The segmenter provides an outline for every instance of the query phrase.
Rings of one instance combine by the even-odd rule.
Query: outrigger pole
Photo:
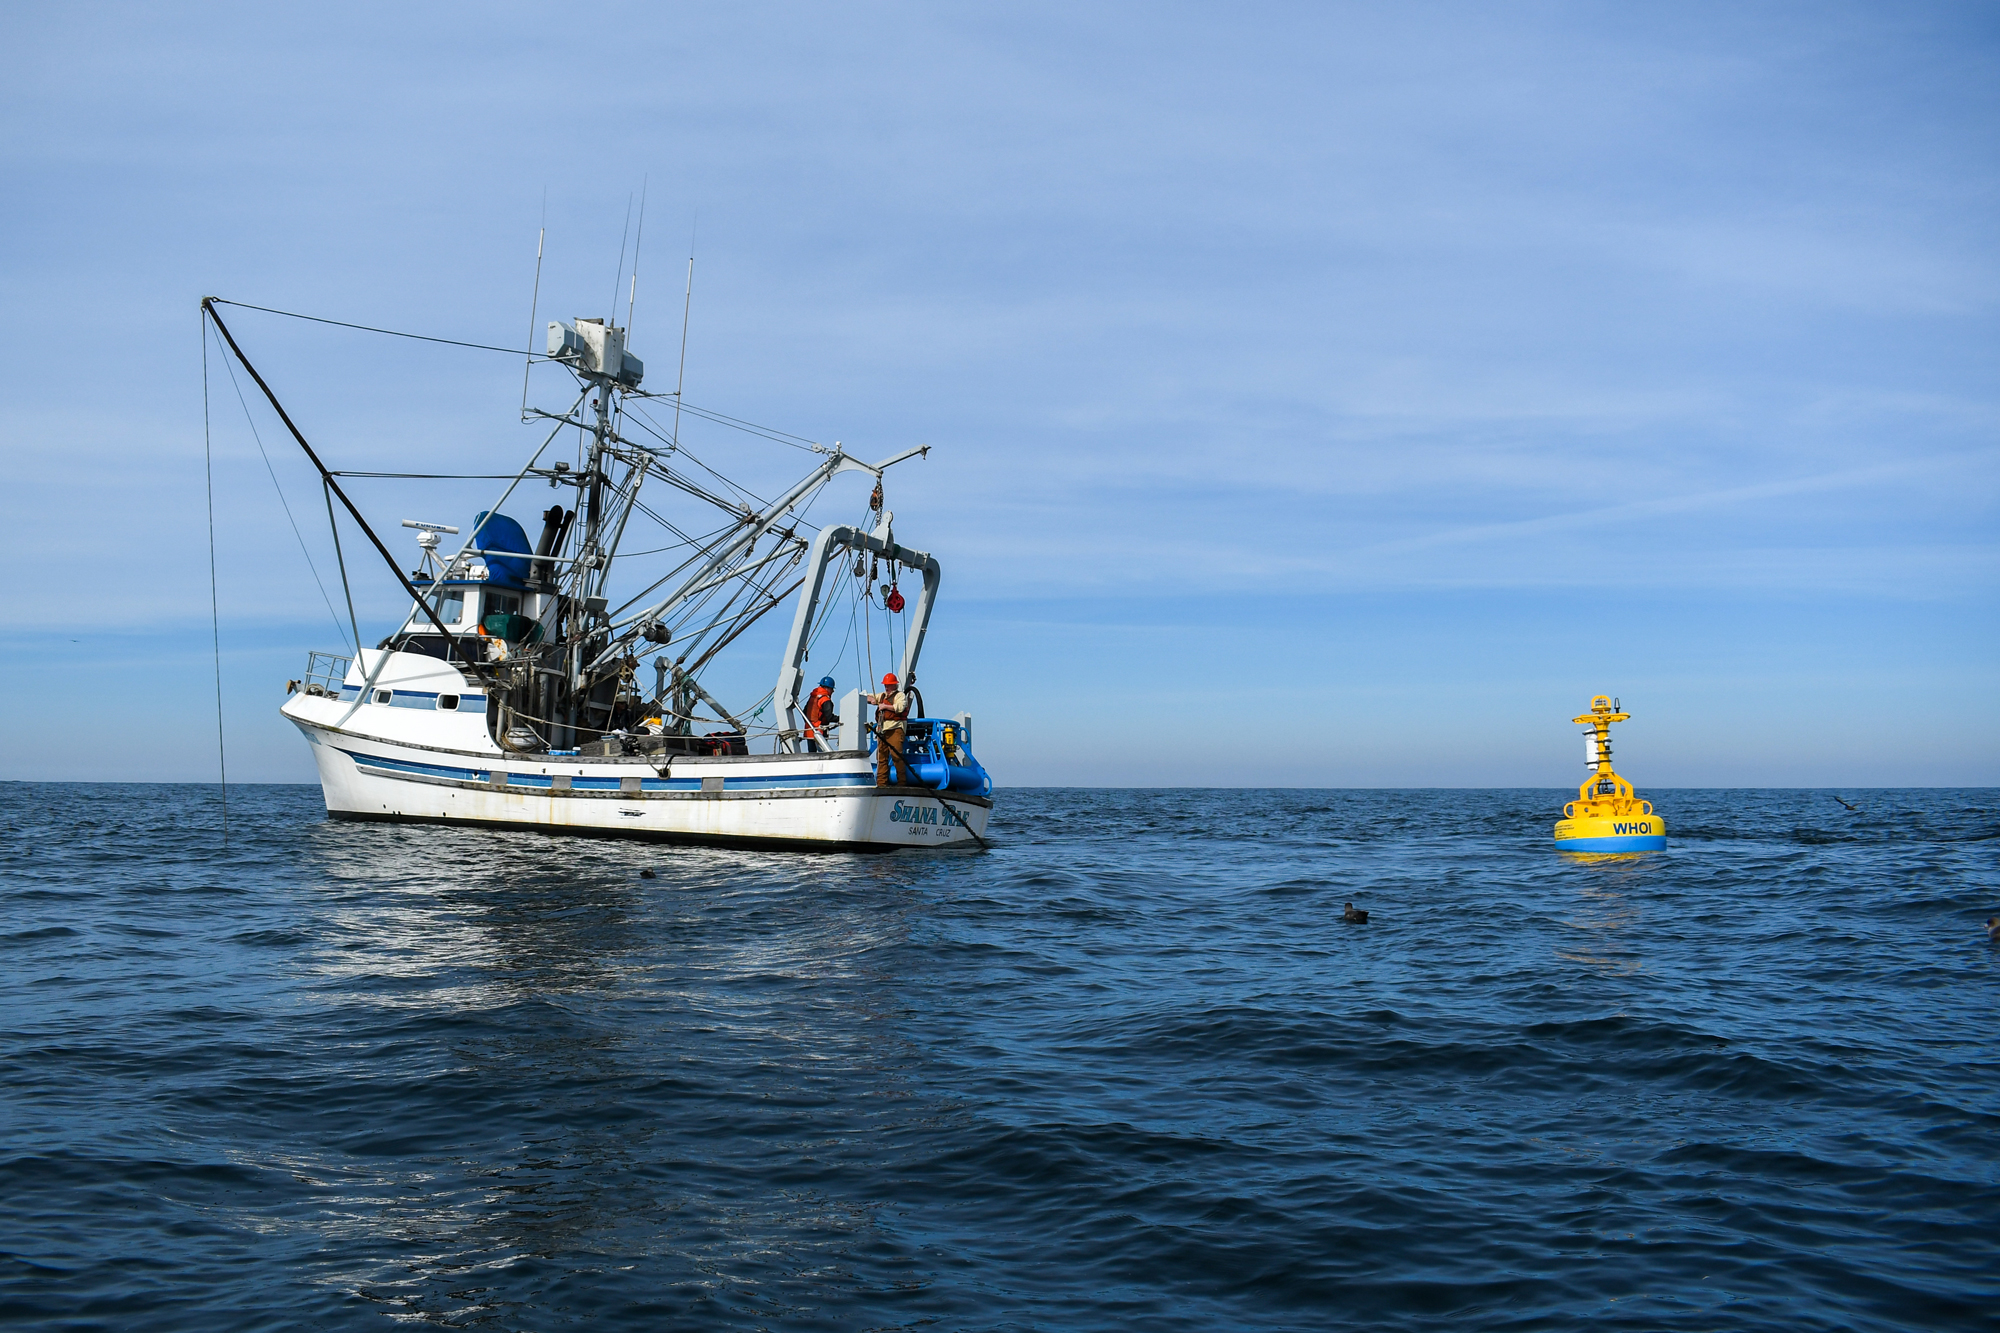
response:
[[[676,591],[646,609],[610,627],[618,632],[583,670],[592,672],[612,659],[633,640],[639,627],[656,621],[685,600],[709,587],[719,574],[726,578],[735,574],[724,574],[732,562],[747,551],[813,488],[848,470],[858,470],[880,478],[887,467],[914,456],[927,456],[929,445],[919,445],[872,465],[844,453],[836,444],[827,457],[800,481],[760,514],[748,516],[746,528],[721,545],[702,568],[687,577]]]
[[[419,607],[444,638],[446,645],[456,644],[456,638],[438,617],[436,610],[403,573],[400,565],[326,467],[290,417],[265,380],[244,354],[214,307],[215,297],[203,297],[201,308],[223,337],[232,353],[253,379],[297,443],[322,476],[323,483],[341,502]],[[462,658],[492,694],[504,689],[480,662]],[[357,637],[356,655],[362,651]]]
[[[829,525],[821,530],[812,549],[803,581],[810,586],[799,602],[773,697],[780,751],[794,751],[800,735],[798,697],[803,680],[802,665],[807,658],[814,617],[830,561],[847,550],[869,550],[893,563],[921,571],[923,584],[908,633],[901,664],[902,680],[912,682],[941,578],[940,565],[934,556],[899,545],[892,538],[888,514],[876,532],[869,533],[848,525]]]

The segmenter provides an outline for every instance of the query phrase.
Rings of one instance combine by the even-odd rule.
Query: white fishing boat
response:
[[[407,573],[244,355],[210,298],[203,311],[322,475],[330,520],[337,499],[401,581],[412,610],[375,648],[312,653],[281,709],[311,746],[329,814],[336,819],[430,822],[776,848],[883,850],[983,845],[993,784],[973,753],[971,716],[928,717],[917,682],[921,652],[940,584],[936,557],[900,543],[882,493],[885,471],[928,450],[914,447],[874,463],[813,443],[814,467],[767,504],[740,499],[682,456],[679,395],[642,391],[643,367],[608,318],[549,323],[547,351],[532,361],[567,371],[577,392],[566,411],[524,408],[523,419],[547,421],[551,430],[492,505],[464,526],[411,519],[417,568]],[[906,770],[878,786],[875,736],[860,688],[800,701],[810,657],[867,662],[856,628],[885,641],[877,665],[890,666],[915,703],[906,726]],[[733,710],[710,692],[711,668],[745,630],[797,593],[771,693]],[[832,483],[851,472],[874,480],[863,522],[813,525],[806,516]],[[721,519],[720,526],[673,522],[642,498],[647,484]],[[557,490],[535,542],[506,510],[544,486]],[[639,531],[662,537],[631,557],[620,550]],[[674,409],[674,426],[652,420],[646,399]],[[922,585],[906,600],[898,573],[918,573]]]

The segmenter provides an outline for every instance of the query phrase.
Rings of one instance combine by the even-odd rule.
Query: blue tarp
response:
[[[475,517],[474,547],[490,552],[501,551],[517,551],[525,555],[533,554],[533,548],[520,524],[508,516],[482,512]],[[495,556],[489,553],[484,559],[489,571],[488,585],[517,589],[526,588],[530,573],[530,560]]]

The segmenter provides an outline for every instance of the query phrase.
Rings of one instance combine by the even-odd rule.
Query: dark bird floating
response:
[[[642,868],[639,873],[639,877],[643,879],[653,879],[657,877],[655,871],[650,868]]]
[[[1349,923],[1360,924],[1367,924],[1369,916],[1368,911],[1355,908],[1352,902],[1346,902],[1342,920]]]

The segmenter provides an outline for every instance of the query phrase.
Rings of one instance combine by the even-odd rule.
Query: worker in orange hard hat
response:
[[[905,723],[910,705],[909,694],[900,689],[896,674],[888,673],[882,678],[883,692],[864,696],[868,702],[877,706],[877,759],[876,784],[879,788],[894,785],[917,785],[904,754]]]
[[[804,708],[806,746],[809,752],[822,752],[821,738],[827,734],[835,720],[833,714],[833,693],[835,686],[833,678],[829,676],[821,679],[816,687],[809,695]]]

